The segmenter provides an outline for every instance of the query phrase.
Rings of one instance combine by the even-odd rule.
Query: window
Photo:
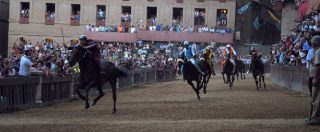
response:
[[[206,13],[205,15],[205,9],[203,8],[196,8],[194,12],[194,25],[204,25],[205,23],[205,17]]]
[[[29,22],[29,15],[30,3],[28,2],[21,2],[20,5],[20,23],[23,24],[28,24]]]
[[[216,22],[217,26],[226,27],[227,25],[227,18],[228,10],[226,9],[218,9],[217,11],[217,15]]]
[[[80,4],[72,4],[71,7],[71,19],[70,17],[71,21],[71,25],[74,26],[79,26],[80,24],[80,13],[81,9]]]
[[[121,22],[131,22],[131,6],[122,6],[121,17]]]
[[[155,25],[157,22],[157,7],[147,7],[147,19],[148,25]]]
[[[182,21],[183,19],[183,8],[173,8],[173,19],[175,20]]]
[[[55,20],[55,4],[53,3],[46,3],[46,7],[45,18],[45,24],[48,25],[53,25]]]
[[[96,18],[97,22],[96,20],[96,26],[105,26],[106,12],[106,6],[104,5],[97,5],[97,9]]]
[[[183,3],[183,0],[176,0],[176,3]]]

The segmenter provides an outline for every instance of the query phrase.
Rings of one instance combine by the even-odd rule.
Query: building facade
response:
[[[8,22],[9,18],[9,0],[0,0],[0,55],[5,56],[7,55],[8,47],[8,36],[9,20]]]
[[[236,0],[13,0],[10,4],[9,48],[23,37],[29,42],[34,43],[40,42],[49,37],[59,43],[65,42],[65,43],[78,36],[85,33],[85,25],[89,24],[106,25],[118,25],[122,24],[135,25],[141,24],[148,25],[148,19],[153,18],[157,18],[157,22],[166,25],[171,24],[173,19],[180,19],[184,26],[205,25],[212,26],[216,26],[220,21],[221,12],[225,13],[224,16],[228,21],[224,21],[225,27],[230,28],[234,30],[235,24],[235,16]],[[196,11],[203,12],[203,19],[197,19],[194,15]],[[122,17],[126,15],[130,15],[129,22]]]

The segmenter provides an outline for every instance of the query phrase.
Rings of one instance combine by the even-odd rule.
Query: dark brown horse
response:
[[[251,56],[251,62],[252,60],[251,67],[252,68],[250,68],[252,72],[253,77],[255,80],[257,90],[259,90],[260,87],[261,89],[261,79],[262,79],[264,86],[265,89],[266,87],[264,79],[264,75],[265,73],[264,69],[264,65],[261,61],[258,55],[256,54],[258,53],[253,53]],[[258,79],[257,77],[259,76],[259,80],[256,79]]]
[[[203,77],[202,81],[203,91],[205,95],[206,93],[206,89],[208,84],[211,77],[211,74],[214,73],[213,68],[210,64],[210,63],[207,56],[202,56],[204,57],[200,59],[200,61],[203,67],[203,70],[205,74]]]
[[[246,79],[245,74],[245,65],[243,61],[236,58],[235,59],[236,66],[235,70],[235,74],[238,81],[240,80],[238,79],[240,75],[241,80]]]
[[[221,72],[223,77],[224,82],[228,84],[229,84],[229,88],[230,90],[233,85],[234,79],[235,81],[234,74],[235,70],[234,70],[235,68],[231,61],[229,56],[227,57],[226,58],[226,59],[223,65],[222,64],[222,68],[223,68]],[[227,80],[225,80],[224,74],[226,74],[227,78]]]
[[[121,70],[117,68],[116,68],[114,64],[110,62],[102,61],[100,63],[100,69],[101,71],[99,72],[97,64],[94,59],[91,52],[87,49],[84,47],[79,45],[72,48],[71,47],[72,50],[71,55],[69,59],[69,63],[71,67],[75,65],[77,63],[79,64],[80,72],[80,80],[79,84],[76,89],[76,91],[79,96],[82,100],[85,100],[85,108],[87,109],[90,107],[88,93],[91,87],[97,87],[98,93],[99,91],[99,96],[94,99],[92,103],[92,106],[96,105],[97,101],[102,97],[104,96],[103,89],[102,91],[102,87],[108,80],[111,85],[113,98],[113,115],[116,111],[116,102],[117,98],[116,93],[116,86],[117,78],[119,77],[126,76],[126,73]],[[87,95],[83,96],[80,92],[80,90],[85,90]]]

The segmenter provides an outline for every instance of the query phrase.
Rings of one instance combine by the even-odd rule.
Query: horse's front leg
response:
[[[116,104],[117,100],[116,89],[117,78],[115,76],[114,78],[112,77],[111,81],[110,79],[110,84],[112,89],[113,103],[113,107],[112,114],[115,114],[116,112]]]
[[[80,83],[76,88],[76,92],[78,95],[80,99],[85,100],[86,100],[86,97],[81,94],[80,89],[84,89],[86,84],[87,83]]]
[[[228,83],[228,79],[226,82],[225,77],[223,72],[222,75],[224,83]]]
[[[211,75],[210,74],[208,75],[203,77],[203,91],[205,95],[206,93],[206,89],[208,81],[207,82],[207,77]]]
[[[254,78],[257,90],[259,90],[258,84],[257,77],[256,75],[253,75],[253,79]]]
[[[264,75],[262,75],[262,79],[264,86],[265,90],[266,88],[266,87]]]
[[[262,75],[259,75],[259,88],[261,88],[261,81]]]
[[[102,89],[102,86],[101,85],[97,87],[98,93],[99,91],[99,96],[94,99],[92,105],[92,106],[96,105],[96,104],[100,98],[104,96],[104,93]]]
[[[195,88],[194,83],[193,85],[192,81],[187,81],[190,86],[192,87],[195,92],[197,96],[198,100],[200,100],[199,91],[199,90]]]
[[[89,90],[91,89],[87,88],[86,91],[85,105],[85,109],[88,109],[90,107],[89,100]]]

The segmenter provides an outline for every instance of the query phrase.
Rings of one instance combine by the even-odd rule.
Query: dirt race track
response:
[[[301,131],[311,132],[320,131],[320,126],[306,126],[303,121],[309,114],[310,105],[308,96],[278,88],[266,78],[267,90],[256,91],[252,78],[243,81],[235,82],[233,89],[229,90],[220,77],[216,77],[210,81],[207,95],[201,91],[201,101],[197,100],[195,93],[189,85],[181,80],[170,82],[156,83],[118,91],[118,110],[115,115],[111,114],[112,110],[112,101],[110,91],[106,91],[106,96],[101,99],[97,106],[90,108],[87,113],[84,110],[84,103],[81,101],[68,102],[44,108],[36,108],[18,112],[0,115],[0,132],[20,131],[23,132],[35,132],[42,131],[47,132],[51,131],[86,132],[135,131],[139,132],[148,131],[198,131],[234,131],[238,132],[259,131],[268,131],[272,132],[277,131],[281,132],[286,131],[290,132]]]

